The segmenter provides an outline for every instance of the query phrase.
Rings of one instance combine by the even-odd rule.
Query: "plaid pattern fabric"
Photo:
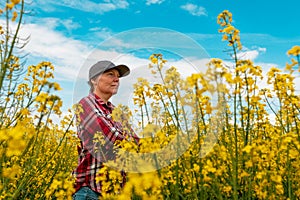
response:
[[[111,115],[114,105],[109,102],[106,104],[96,95],[92,93],[80,100],[79,104],[82,108],[82,110],[77,118],[79,123],[78,128],[78,136],[80,139],[80,146],[78,146],[78,165],[73,173],[76,177],[75,188],[77,192],[81,187],[86,186],[90,187],[95,192],[101,193],[101,182],[96,182],[96,176],[98,175],[98,171],[102,168],[105,161],[115,159],[116,155],[113,148],[116,141],[125,139],[126,135],[122,129],[121,123],[112,120]],[[138,143],[139,139],[134,133],[132,138]]]

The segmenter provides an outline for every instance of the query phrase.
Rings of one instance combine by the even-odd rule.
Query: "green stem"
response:
[[[239,86],[239,84],[237,83],[235,84],[234,97],[234,138],[235,158],[236,159],[232,160],[233,168],[233,174],[234,172],[233,179],[233,196],[235,200],[239,199],[238,198],[238,191],[237,193],[238,187],[238,159],[239,161],[238,152],[238,138],[237,133],[238,135],[237,129],[238,131],[237,120],[238,111],[237,106],[237,95],[236,91],[238,90]],[[233,44],[234,59],[235,63],[235,67],[237,67],[238,63],[237,50],[235,46],[235,44]],[[235,76],[238,77],[239,75],[239,74],[236,70]],[[233,41],[233,37],[234,36],[230,35],[231,39],[231,41]]]
[[[9,40],[9,30],[10,32],[9,23],[9,11],[7,8],[6,13],[6,42],[4,51],[4,55],[1,61],[1,65],[0,82],[0,93],[1,93],[3,85],[4,80],[7,72],[8,66],[9,68],[8,63],[12,55],[14,47],[17,42],[16,40],[17,40],[19,32],[21,25],[22,20],[24,11],[24,0],[22,0],[21,4],[19,21],[18,22],[17,27],[12,40],[11,43]],[[9,1],[7,0],[6,3],[9,3]],[[9,44],[10,42],[10,48],[8,44],[8,42]]]

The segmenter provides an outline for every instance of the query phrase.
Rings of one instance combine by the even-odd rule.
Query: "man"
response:
[[[76,177],[74,200],[93,199],[98,199],[101,195],[101,182],[96,181],[96,176],[99,176],[98,172],[104,165],[106,161],[115,159],[116,155],[113,149],[116,141],[120,141],[133,134],[128,134],[123,130],[120,122],[115,122],[111,117],[114,106],[109,100],[111,96],[117,93],[119,85],[119,78],[126,76],[130,73],[130,69],[125,65],[116,65],[109,61],[99,61],[90,68],[89,73],[89,78],[90,92],[88,96],[80,100],[79,105],[81,110],[78,114],[78,136],[80,140],[80,145],[78,148],[79,159],[77,168],[73,173]],[[101,142],[95,140],[98,133],[103,139]],[[138,137],[134,134],[133,139],[138,143]]]

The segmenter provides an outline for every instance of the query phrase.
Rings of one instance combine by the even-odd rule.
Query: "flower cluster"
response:
[[[76,145],[78,140],[74,138],[74,133],[70,128],[72,124],[73,114],[70,112],[63,115],[61,109],[62,105],[62,101],[59,96],[55,95],[56,91],[61,89],[58,83],[53,81],[54,66],[49,62],[40,62],[39,64],[30,66],[26,68],[21,57],[11,54],[24,46],[18,36],[18,27],[14,33],[11,29],[8,19],[6,26],[0,26],[0,34],[4,34],[0,43],[1,52],[0,67],[0,96],[1,94],[0,106],[0,199],[70,199],[73,192],[73,180],[70,173],[75,166],[77,158]],[[12,0],[4,7],[5,13],[0,10],[0,15],[5,14],[7,19],[11,18],[14,22],[17,17],[17,10],[19,9],[18,13],[23,14],[23,9],[24,1]],[[54,122],[55,114],[61,118],[60,122]],[[8,28],[10,31],[5,31],[2,27]],[[21,25],[20,19],[16,24]]]
[[[142,138],[137,155],[132,156],[137,172],[145,170],[144,174],[151,170],[156,174],[160,183],[160,193],[163,199],[293,199],[300,198],[299,181],[300,152],[299,117],[299,96],[295,89],[295,73],[292,69],[286,73],[277,68],[271,68],[265,77],[262,72],[262,67],[256,65],[250,60],[243,60],[237,57],[237,53],[242,49],[237,29],[231,25],[232,17],[231,12],[225,11],[218,16],[218,23],[225,28],[221,31],[224,35],[223,39],[228,40],[233,52],[233,65],[224,64],[222,60],[215,58],[208,63],[206,72],[193,74],[185,80],[180,76],[175,67],[166,68],[166,61],[161,54],[154,54],[150,56],[150,68],[153,74],[161,78],[162,82],[150,84],[146,79],[139,79],[135,86],[135,93],[134,102],[137,107],[131,115],[136,117],[141,128],[136,130]],[[125,189],[113,197],[134,196],[139,193],[141,182],[129,179],[129,185],[136,184],[134,189],[129,190]],[[298,58],[300,49],[296,46],[288,51],[288,55]],[[298,61],[292,59],[293,66],[297,65]],[[265,82],[267,86],[260,85],[261,81]]]
[[[240,31],[233,26],[232,23],[232,15],[228,10],[224,10],[222,13],[221,12],[217,18],[217,23],[224,29],[220,29],[219,32],[222,33],[223,33],[223,40],[227,40],[229,42],[228,45],[230,46],[234,46],[234,45],[240,50],[242,49],[242,45],[240,41],[240,37],[239,35]]]
[[[262,67],[249,60],[240,59],[237,55],[242,49],[239,32],[232,24],[232,14],[228,11],[223,11],[218,17],[218,22],[222,28],[220,31],[232,50],[233,62],[225,64],[221,59],[215,58],[208,63],[206,72],[193,74],[186,78],[182,77],[176,67],[168,65],[162,54],[154,54],[149,57],[149,69],[153,76],[161,78],[159,82],[153,83],[144,78],[139,78],[134,85],[133,111],[123,105],[116,106],[112,116],[115,120],[121,121],[126,131],[135,131],[141,138],[138,145],[131,140],[124,140],[117,145],[118,151],[117,159],[100,170],[97,180],[102,181],[102,199],[300,199],[300,166],[300,96],[295,88],[296,71],[294,67],[299,66],[300,46],[293,46],[287,53],[291,58],[291,64],[287,64],[285,69],[270,68],[265,77],[262,72]],[[0,199],[70,199],[74,191],[72,185],[74,181],[70,175],[76,164],[77,157],[75,133],[71,129],[73,116],[71,112],[64,115],[61,111],[62,101],[54,92],[62,88],[53,79],[54,67],[49,61],[30,66],[25,70],[18,56],[8,55],[1,60],[0,92],[1,96],[0,107]],[[119,168],[126,170],[127,179],[124,187],[124,176],[120,173]],[[60,122],[53,122],[53,115],[57,115],[61,118]],[[20,1],[14,0],[9,4],[17,5]],[[0,34],[5,33],[0,25]],[[11,5],[6,5],[6,9],[12,9]],[[8,42],[15,42],[6,37]],[[265,86],[259,83],[265,81]]]

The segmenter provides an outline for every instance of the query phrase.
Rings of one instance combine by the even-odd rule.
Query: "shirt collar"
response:
[[[113,108],[115,106],[109,101],[106,103],[97,95],[94,93],[90,93],[89,95],[94,98],[97,103],[101,105],[105,105],[110,108]]]

